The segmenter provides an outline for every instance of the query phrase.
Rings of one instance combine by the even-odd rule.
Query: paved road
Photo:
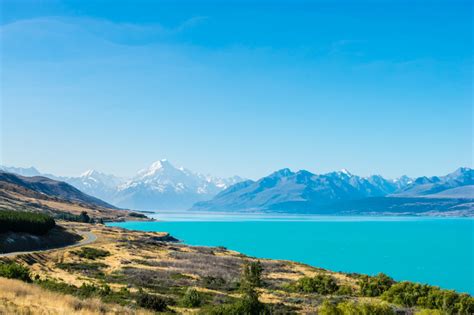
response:
[[[58,249],[73,247],[81,246],[85,245],[90,244],[96,241],[97,239],[96,235],[91,232],[79,232],[77,233],[84,237],[81,241],[73,244],[61,247],[52,248],[39,250],[29,251],[12,252],[3,254],[0,254],[0,257],[9,257],[18,255],[23,254],[29,254],[34,253],[45,252]]]

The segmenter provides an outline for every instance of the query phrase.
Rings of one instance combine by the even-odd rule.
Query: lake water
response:
[[[163,221],[149,222],[134,222],[112,223],[108,225],[143,231],[165,231],[187,244],[193,245],[222,246],[256,257],[292,260],[336,271],[372,274],[383,272],[398,280],[407,280],[430,284],[474,295],[474,220],[459,218],[368,217],[333,217],[278,215],[239,215],[179,212],[165,212],[153,217]]]

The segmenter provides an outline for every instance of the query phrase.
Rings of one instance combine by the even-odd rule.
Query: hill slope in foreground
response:
[[[245,314],[246,307],[253,311],[247,314],[374,314],[413,314],[425,308],[443,309],[448,313],[470,314],[474,309],[474,301],[472,297],[432,287],[405,282],[397,283],[385,276],[370,277],[361,275],[333,272],[289,261],[258,259],[222,248],[189,246],[169,241],[170,237],[165,233],[129,231],[118,228],[106,227],[100,224],[62,223],[66,229],[89,231],[98,237],[94,243],[78,248],[67,248],[3,258],[0,264],[0,275],[2,275],[2,267],[13,262],[27,267],[33,279],[29,287],[37,291],[30,294],[44,295],[51,290],[65,295],[55,297],[54,305],[64,305],[71,295],[80,298],[75,308],[75,312],[96,313],[100,311],[90,310],[88,305],[102,305],[103,313],[119,313],[122,308],[116,304],[127,306],[128,313],[145,313],[149,311],[184,314]],[[0,291],[0,313],[6,309],[14,313],[26,305],[19,305],[24,297],[14,298]],[[60,313],[50,302],[43,305],[36,303],[29,306],[33,313],[40,313],[49,308],[49,313],[55,314]],[[340,313],[329,312],[340,308]],[[95,299],[93,303],[89,303],[90,299]]]

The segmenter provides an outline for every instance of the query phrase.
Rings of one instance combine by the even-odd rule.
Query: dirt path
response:
[[[10,257],[22,254],[29,254],[33,253],[44,252],[58,249],[63,248],[75,247],[90,244],[96,241],[97,239],[96,235],[91,232],[78,232],[79,235],[83,236],[82,240],[76,243],[69,245],[60,247],[44,249],[40,250],[26,251],[13,252],[2,254],[0,254],[0,257]]]

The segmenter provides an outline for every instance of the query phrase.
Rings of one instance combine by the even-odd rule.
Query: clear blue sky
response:
[[[318,173],[344,168],[361,175],[380,174],[390,177],[444,174],[460,166],[472,166],[473,38],[472,1],[374,1],[207,1],[63,1],[45,0],[17,1],[1,0],[1,164],[20,166],[35,166],[44,171],[64,175],[74,175],[91,168],[119,175],[131,175],[155,160],[163,158],[196,171],[222,176],[236,174],[255,179],[280,168],[305,169]]]

